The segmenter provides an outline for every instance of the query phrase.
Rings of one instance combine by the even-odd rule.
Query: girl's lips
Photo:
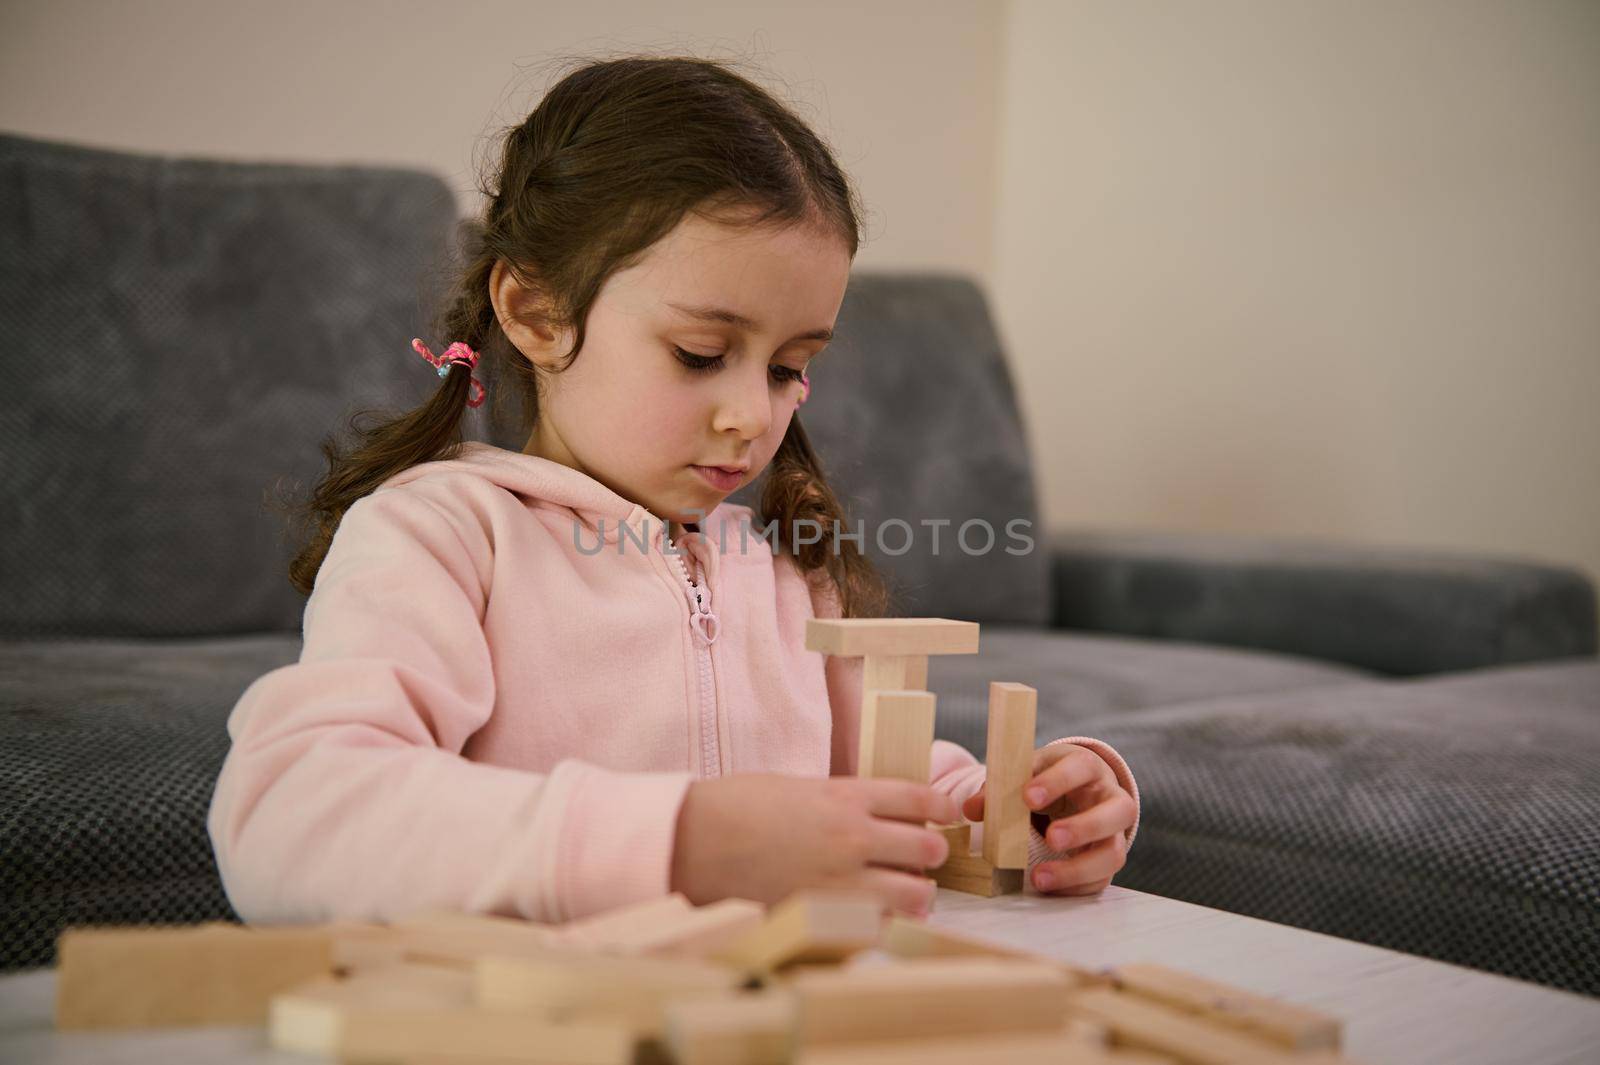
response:
[[[719,491],[728,492],[737,488],[743,477],[743,472],[732,472],[716,467],[694,465],[690,467],[699,474],[710,486]]]

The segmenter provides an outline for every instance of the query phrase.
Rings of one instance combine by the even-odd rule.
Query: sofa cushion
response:
[[[457,208],[450,187],[430,172],[368,167],[253,163],[165,157],[0,135],[0,361],[8,399],[0,409],[0,496],[8,500],[0,541],[0,638],[199,636],[297,630],[305,601],[288,583],[283,518],[268,505],[269,493],[314,481],[326,470],[318,444],[360,406],[410,407],[439,381],[409,346],[431,302],[430,274],[446,251]]]
[[[298,635],[188,641],[0,641],[0,855],[0,912],[0,971],[53,964],[56,938],[68,925],[194,923],[207,920],[237,920],[221,887],[206,822],[215,782],[228,749],[227,716],[250,681],[271,670],[298,659]]]
[[[962,744],[981,760],[986,756],[988,691],[991,681],[1013,681],[1038,689],[1038,743],[1081,732],[1085,722],[1160,706],[1218,696],[1292,691],[1367,678],[1364,670],[1277,653],[1084,632],[983,626],[977,654],[931,656],[927,684],[937,696],[937,736]]]
[[[1143,806],[1140,833],[1117,884],[1589,994],[1600,994],[1600,658],[1495,667],[1430,679],[1383,680],[1217,699],[1083,721],[1083,730],[1116,746],[1139,778]]]

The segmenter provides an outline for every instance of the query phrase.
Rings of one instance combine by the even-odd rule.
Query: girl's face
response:
[[[567,370],[540,374],[540,416],[523,452],[574,467],[675,525],[698,520],[739,487],[758,478],[781,442],[803,392],[798,375],[827,343],[847,287],[851,258],[840,239],[808,227],[750,232],[691,216],[649,250],[641,262],[608,278],[591,309],[584,348]],[[494,270],[489,287],[509,339],[537,368],[552,368],[571,344],[571,333],[514,323],[507,316],[522,291],[501,262]],[[737,472],[719,479],[717,466]]]

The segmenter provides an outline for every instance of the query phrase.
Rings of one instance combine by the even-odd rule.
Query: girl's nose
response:
[[[753,368],[756,372],[722,375],[730,379],[728,389],[719,396],[714,428],[718,433],[733,430],[746,439],[756,439],[765,434],[771,425],[772,411],[772,400],[767,367],[763,364]]]

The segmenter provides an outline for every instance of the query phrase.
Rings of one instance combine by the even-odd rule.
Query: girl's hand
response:
[[[1126,862],[1126,831],[1133,825],[1137,810],[1133,797],[1118,784],[1112,768],[1091,749],[1074,743],[1056,743],[1035,750],[1031,778],[1024,786],[1024,803],[1037,813],[1032,820],[1048,819],[1047,826],[1039,830],[1050,848],[1069,853],[1066,859],[1039,862],[1030,873],[1039,892],[1067,895],[1092,895],[1101,892]],[[983,821],[986,784],[963,803],[963,814],[972,822]]]
[[[956,800],[915,781],[848,777],[808,778],[779,774],[736,774],[692,782],[678,814],[669,890],[683,893],[695,906],[734,896],[773,905],[801,888],[837,888],[869,891],[881,899],[885,909],[920,916],[930,912],[937,887],[924,870],[944,864],[950,848],[942,835],[926,827],[929,821],[945,824],[960,821]]]

